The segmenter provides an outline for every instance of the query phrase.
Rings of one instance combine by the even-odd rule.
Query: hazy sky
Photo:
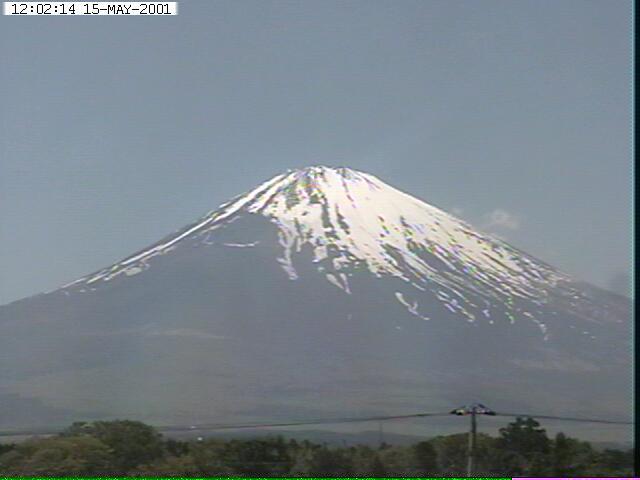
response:
[[[394,186],[449,211],[577,277],[607,288],[618,288],[631,270],[631,2],[622,0],[329,1],[206,1],[182,0],[176,17],[0,17],[0,304],[54,288],[114,262],[186,224],[222,202],[289,168],[318,164],[348,166],[371,173]]]

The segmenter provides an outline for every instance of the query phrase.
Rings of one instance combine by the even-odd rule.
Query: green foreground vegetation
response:
[[[377,448],[366,446],[332,447],[307,441],[287,440],[281,437],[269,437],[246,440],[205,439],[185,441],[164,438],[152,427],[136,421],[119,420],[105,422],[75,423],[60,434],[45,438],[33,438],[17,444],[0,444],[0,475],[14,476],[103,476],[107,475],[152,476],[270,476],[463,476],[466,472],[468,434],[441,436],[409,446],[382,445]],[[592,476],[625,477],[633,476],[633,451],[612,450],[596,451],[589,443],[568,437],[561,433],[551,439],[533,418],[519,418],[501,430],[498,437],[478,433],[474,476]]]

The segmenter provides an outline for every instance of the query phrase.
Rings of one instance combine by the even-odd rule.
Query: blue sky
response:
[[[631,270],[631,2],[621,0],[387,1],[182,1],[176,17],[0,17],[0,128],[0,304],[54,288],[118,260],[186,224],[222,202],[287,169],[316,164],[347,166],[374,174],[390,184],[461,217],[573,275],[600,286],[621,291]]]

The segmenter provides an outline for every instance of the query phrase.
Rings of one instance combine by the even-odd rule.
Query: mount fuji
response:
[[[346,168],[310,167],[281,174],[213,210],[195,222],[115,264],[52,291],[0,306],[0,428],[64,424],[77,419],[130,418],[156,423],[235,422],[445,411],[476,398],[503,410],[627,420],[631,410],[631,301],[580,281],[441,210],[388,185],[372,175]]]

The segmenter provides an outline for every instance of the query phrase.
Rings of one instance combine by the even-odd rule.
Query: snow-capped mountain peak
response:
[[[392,187],[372,175],[344,168],[311,167],[274,179],[246,196],[253,197],[249,205],[242,206],[249,212],[261,214],[269,218],[280,227],[285,248],[299,251],[303,245],[309,245],[314,249],[316,262],[331,257],[333,267],[337,272],[348,266],[355,260],[364,261],[374,274],[392,274],[410,281],[417,279],[437,282],[443,266],[452,273],[459,269],[463,272],[475,272],[476,279],[515,295],[535,294],[535,281],[555,282],[563,276],[541,264],[537,264],[501,241],[473,230],[469,225],[453,216]],[[425,257],[435,261],[430,263]]]
[[[481,311],[487,319],[493,305],[500,305],[512,322],[517,311],[513,301],[523,300],[539,305],[546,303],[548,292],[568,277],[545,264],[513,248],[500,240],[479,232],[463,221],[439,209],[388,185],[372,175],[347,168],[315,166],[291,171],[274,177],[248,192],[235,198],[209,213],[193,224],[150,247],[112,266],[68,285],[84,284],[93,286],[123,274],[130,276],[146,270],[155,256],[167,254],[187,239],[206,242],[216,231],[243,215],[255,215],[264,217],[277,227],[282,253],[277,260],[290,278],[296,281],[295,255],[306,247],[312,250],[314,262],[328,281],[350,294],[349,278],[354,269],[363,267],[375,276],[391,276],[401,279],[418,290],[432,292],[448,310],[474,321]],[[396,292],[396,297],[412,314],[428,319],[410,299],[410,293]],[[529,310],[520,313],[537,322],[544,334],[546,328]]]

